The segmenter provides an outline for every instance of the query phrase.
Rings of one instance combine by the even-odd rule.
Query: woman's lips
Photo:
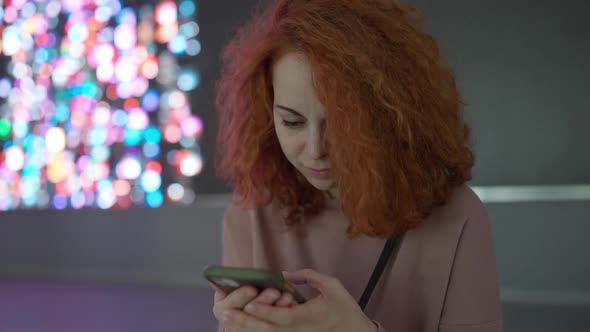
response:
[[[307,168],[309,175],[315,178],[320,179],[329,179],[331,176],[330,168],[320,169]]]

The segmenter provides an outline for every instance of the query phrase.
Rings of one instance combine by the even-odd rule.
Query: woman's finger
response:
[[[261,304],[249,304],[244,308],[244,312],[258,319],[280,326],[287,326],[295,324],[304,324],[316,321],[324,317],[327,309],[326,304],[316,300],[311,300],[303,304],[294,306],[288,308]]]
[[[224,308],[232,308],[241,309],[258,296],[258,290],[251,286],[243,286],[229,293],[224,300]]]
[[[263,291],[254,299],[250,302],[268,304],[270,305],[274,303],[279,299],[281,295],[279,291],[276,289],[270,288]]]
[[[288,292],[284,292],[280,297],[274,304],[275,306],[282,307],[290,307],[294,302],[294,300],[292,294]]]
[[[276,327],[269,323],[265,321],[256,318],[242,311],[238,310],[230,310],[232,309],[226,311],[223,315],[222,321],[224,325],[230,327],[231,330],[246,331],[269,332],[276,331]]]
[[[210,282],[210,286],[214,289],[215,293],[215,297],[213,301],[218,302],[224,299],[227,295],[227,293],[217,286],[215,284],[211,283]]]
[[[310,269],[304,269],[297,271],[291,272],[283,271],[283,276],[289,281],[296,284],[305,284],[320,291],[323,294],[327,294],[339,289],[342,288],[341,284],[338,279],[332,277],[327,275],[322,274],[314,270]]]
[[[214,315],[217,319],[221,321],[223,313],[230,309],[242,309],[258,295],[258,291],[254,287],[248,286],[244,286],[235,290],[228,294],[223,298],[221,293],[216,292],[216,302],[214,303],[213,310]]]

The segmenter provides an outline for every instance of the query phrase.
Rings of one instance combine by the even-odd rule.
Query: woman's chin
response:
[[[307,177],[307,179],[312,186],[321,191],[328,191],[334,188],[334,183],[333,179],[319,179]]]

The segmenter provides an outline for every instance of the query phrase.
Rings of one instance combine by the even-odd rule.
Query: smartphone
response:
[[[299,294],[295,288],[283,278],[283,276],[270,270],[262,269],[245,268],[227,267],[215,265],[208,265],[204,270],[204,277],[211,282],[227,293],[246,285],[252,286],[261,291],[267,288],[273,288],[283,292],[288,292],[292,294],[294,299],[297,303],[303,303],[307,300],[303,296]]]

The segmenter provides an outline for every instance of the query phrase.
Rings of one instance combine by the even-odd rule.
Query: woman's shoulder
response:
[[[408,231],[405,235],[403,240],[404,254],[411,258],[405,260],[410,264],[418,264],[412,270],[431,275],[433,283],[426,286],[435,289],[446,287],[448,279],[451,273],[451,269],[458,250],[478,250],[476,243],[487,244],[491,235],[491,231],[485,207],[481,201],[471,188],[465,185],[455,189],[445,204],[438,207],[417,227]]]
[[[400,261],[408,264],[399,268],[408,274],[405,280],[423,280],[418,286],[423,297],[418,303],[436,309],[431,312],[433,319],[442,320],[448,323],[460,323],[466,326],[474,320],[474,327],[481,317],[495,322],[499,313],[488,308],[495,308],[498,300],[493,239],[492,233],[485,206],[472,189],[465,185],[455,189],[445,204],[440,206],[418,227],[410,231],[404,239],[403,257]],[[448,325],[451,330],[460,325]],[[476,293],[478,297],[470,296]]]
[[[454,190],[446,203],[443,208],[456,213],[462,215],[467,218],[479,217],[483,213],[485,213],[486,209],[484,205],[480,199],[474,191],[467,185],[462,185]]]
[[[254,224],[262,224],[266,223],[270,220],[277,220],[283,217],[283,212],[278,203],[274,201],[270,203],[258,206],[252,203],[242,202],[234,198],[227,207],[224,214],[224,221],[228,224],[234,227],[250,227]]]
[[[464,221],[471,219],[481,219],[482,215],[487,215],[485,206],[473,190],[467,185],[463,185],[454,189],[444,204],[438,207],[432,212],[431,217],[432,217],[438,220],[444,219],[450,222],[461,223]]]
[[[422,238],[434,238],[438,237],[454,243],[453,239],[458,238],[466,223],[479,224],[484,227],[489,223],[486,209],[483,203],[471,188],[465,184],[454,189],[445,203],[435,208],[419,227],[413,230],[418,235]]]

